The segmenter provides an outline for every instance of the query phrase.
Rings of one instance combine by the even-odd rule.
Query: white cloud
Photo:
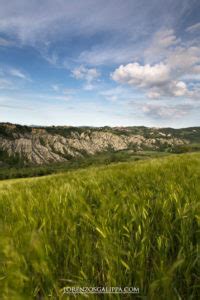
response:
[[[190,40],[186,42],[182,41],[181,39],[176,37],[174,30],[170,29],[166,30],[162,30],[156,33],[153,38],[150,44],[144,51],[144,61],[149,61],[153,63],[160,61],[170,68],[171,72],[171,77],[173,72],[173,78],[176,79],[187,74],[196,74],[200,72],[198,65],[200,62],[200,43],[197,38]]]
[[[174,80],[172,72],[168,66],[163,64],[159,64],[151,66],[149,65],[141,65],[137,63],[131,63],[124,66],[122,65],[114,71],[111,75],[112,79],[121,84],[122,83],[128,84],[134,87],[138,87],[146,91],[147,91],[147,96],[152,99],[157,99],[161,97],[170,96],[178,97],[185,96],[193,96],[189,91],[187,86],[185,82],[178,80]]]
[[[83,1],[77,0],[71,1],[61,0],[57,1],[49,0],[44,0],[41,6],[37,1],[31,1],[21,0],[19,1],[5,2],[1,5],[0,18],[0,25],[1,31],[14,36],[24,44],[28,44],[35,45],[39,42],[44,42],[57,39],[63,33],[67,36],[93,35],[94,33],[102,31],[116,31],[120,32],[121,28],[123,27],[127,34],[131,31],[129,25],[136,22],[131,16],[132,16],[130,8],[135,5],[132,1],[128,0],[126,4],[120,2],[119,0],[117,5],[110,1],[103,0],[99,2],[88,0]],[[141,7],[136,6],[135,9],[143,15],[143,11]],[[140,14],[138,14],[138,19],[140,18]]]
[[[177,38],[173,30],[162,30],[154,35],[153,40],[144,52],[144,61],[160,61],[167,65],[170,68],[171,72],[170,76],[175,80],[182,79],[182,80],[187,76],[188,78],[197,77],[196,75],[200,74],[200,41],[196,38],[191,39],[186,42],[181,40],[182,39]],[[167,38],[165,38],[163,43],[163,36],[166,37],[167,34]]]
[[[117,0],[117,2],[104,0],[99,1],[87,0],[82,1],[78,0],[69,1],[63,0],[44,0],[39,6],[37,1],[29,1],[25,0],[15,1],[8,1],[2,0],[0,14],[0,30],[3,35],[11,38],[18,45],[22,46],[27,45],[35,47],[39,50],[42,56],[53,65],[61,64],[62,56],[59,52],[59,43],[65,41],[71,43],[71,39],[81,41],[85,38],[91,38],[89,47],[85,47],[85,43],[77,43],[80,53],[76,53],[76,44],[71,53],[67,52],[67,58],[68,62],[72,56],[73,61],[78,59],[79,63],[98,65],[102,64],[123,63],[133,60],[133,52],[136,47],[138,51],[138,45],[145,40],[148,40],[152,33],[159,28],[167,24],[172,26],[176,24],[188,10],[188,0],[180,0],[172,1],[169,6],[168,1],[154,1],[140,0],[140,4],[135,0]],[[163,39],[164,44],[172,42],[170,32]]]
[[[79,67],[74,69],[72,72],[73,77],[77,79],[82,79],[87,81],[90,82],[96,79],[100,76],[100,74],[97,70],[96,68],[87,68],[82,65]]]
[[[154,89],[153,89],[149,91],[147,95],[149,97],[147,98],[154,99],[159,99],[161,95],[159,92]]]
[[[187,94],[188,90],[186,85],[183,81],[179,81],[177,82],[172,82],[171,88],[172,92],[173,95],[176,96],[183,96]]]
[[[8,70],[9,75],[20,78],[21,79],[29,80],[28,79],[28,78],[23,72],[18,69],[13,68]]]
[[[161,48],[167,48],[173,45],[176,45],[180,40],[181,39],[177,39],[173,29],[164,29],[157,32],[154,37],[153,43],[156,45],[156,44]]]
[[[193,24],[193,25],[188,27],[186,30],[188,32],[192,32],[190,33],[197,31],[199,31],[200,29],[200,22],[199,22],[195,24]]]
[[[147,87],[151,87],[163,84],[169,80],[170,69],[165,65],[161,63],[162,64],[157,64],[153,66],[149,65],[150,64],[145,65],[141,65],[138,63],[130,63],[124,66],[122,64],[120,67],[115,70],[113,74],[111,74],[112,79],[120,83],[126,83],[130,85],[137,86],[145,88]]]
[[[59,66],[59,58],[57,54],[55,53],[48,53],[48,46],[45,45],[45,47],[41,47],[40,49],[40,53],[41,55],[46,61],[55,66]]]
[[[200,45],[196,46],[187,47],[179,46],[174,49],[169,53],[167,58],[166,59],[168,65],[173,69],[175,73],[179,76],[186,74],[192,74],[197,72],[200,70],[195,70],[196,66],[196,64],[200,63]]]
[[[174,106],[164,105],[160,105],[146,104],[142,106],[142,110],[145,114],[151,118],[156,119],[174,119],[183,117],[190,113],[193,108],[194,107],[188,104],[172,105]]]
[[[154,36],[151,43],[144,52],[144,61],[158,61],[150,64],[148,63],[142,65],[137,62],[129,63],[128,64],[119,66],[111,75],[112,79],[119,83],[129,84],[130,86],[142,89],[150,99],[157,99],[163,97],[185,97],[199,99],[199,98],[195,89],[195,84],[192,88],[189,83],[196,80],[199,80],[200,72],[200,46],[196,40],[193,40],[184,44],[180,39],[176,37],[173,29],[159,30]]]
[[[82,65],[81,66],[76,68],[73,70],[72,71],[72,75],[75,79],[80,80],[84,80],[86,83],[83,88],[89,91],[94,89],[95,87],[96,86],[92,83],[95,82],[100,76],[100,72],[95,68],[87,68]]]
[[[148,90],[147,94],[148,98],[153,99],[158,99],[162,97],[180,97],[185,96],[190,97],[192,96],[192,92],[189,91],[187,86],[185,82],[181,81],[170,80],[161,86],[155,86]]]
[[[5,66],[1,69],[0,70],[0,89],[3,90],[16,90],[20,88],[20,84],[18,80],[17,79],[25,80],[27,81],[31,81],[31,79],[25,73],[18,69]]]
[[[105,65],[118,64],[130,61],[133,57],[137,56],[138,51],[139,50],[134,48],[132,43],[130,44],[122,45],[118,45],[107,42],[106,44],[96,46],[89,50],[85,50],[81,52],[76,62],[83,63],[94,66]]]
[[[149,62],[149,61],[153,63],[157,61],[161,60],[167,56],[170,50],[171,49],[179,43],[181,42],[181,40],[177,38],[173,29],[161,29],[155,33],[147,48],[144,51],[144,60]]]

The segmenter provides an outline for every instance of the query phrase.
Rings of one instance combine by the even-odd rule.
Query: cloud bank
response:
[[[194,81],[200,74],[200,44],[196,41],[191,40],[191,43],[187,44],[182,43],[181,39],[177,38],[172,29],[170,30],[163,30],[156,33],[152,40],[152,42],[148,48],[144,52],[143,60],[152,60],[152,57],[160,63],[142,64],[138,62],[129,63],[125,65],[121,65],[111,74],[111,78],[115,81],[121,84],[127,84],[145,91],[148,97],[152,99],[157,99],[163,97],[186,97],[200,99],[194,82],[192,87],[189,88],[190,83]]]

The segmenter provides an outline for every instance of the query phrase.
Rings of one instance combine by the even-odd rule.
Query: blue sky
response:
[[[53,125],[130,126],[139,125],[165,127],[200,126],[200,0],[72,0],[45,0],[41,1],[13,0],[8,1],[0,0],[0,122],[6,121],[23,124]]]

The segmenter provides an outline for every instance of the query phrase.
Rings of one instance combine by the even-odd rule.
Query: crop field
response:
[[[64,287],[139,287],[139,295],[104,295],[102,299],[184,299],[198,299],[200,292],[199,234],[200,214],[200,153],[175,155],[161,158],[155,158],[145,161],[114,163],[108,166],[89,167],[85,169],[37,178],[5,180],[0,182],[0,299],[5,300],[52,299],[70,299],[74,298],[63,293]],[[100,299],[99,295],[79,296],[75,299]]]

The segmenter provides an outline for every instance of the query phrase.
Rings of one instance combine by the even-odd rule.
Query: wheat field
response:
[[[109,166],[93,167],[40,178],[0,181],[0,299],[4,300],[33,299],[68,299],[69,296],[63,294],[63,287],[68,286],[102,286],[115,287],[134,286],[139,287],[140,292],[134,299],[194,299],[198,299],[200,286],[199,242],[200,204],[200,153],[179,155],[130,163],[117,163]],[[134,295],[105,295],[103,299],[132,299]],[[97,296],[90,295],[88,299],[101,299]],[[76,299],[86,299],[83,295]]]

